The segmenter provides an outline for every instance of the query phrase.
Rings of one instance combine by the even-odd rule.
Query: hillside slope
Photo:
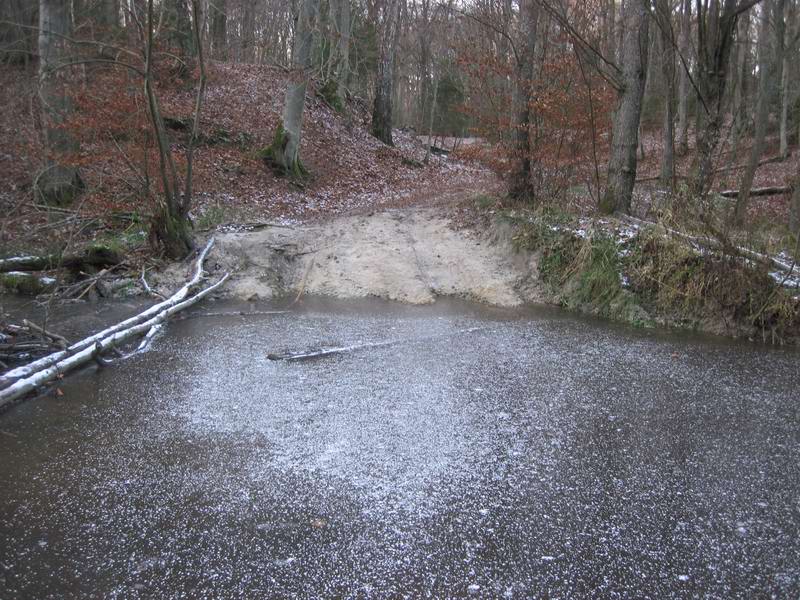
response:
[[[276,220],[295,221],[342,213],[418,203],[427,204],[493,187],[497,179],[484,168],[449,157],[434,156],[427,167],[422,165],[425,150],[412,134],[396,130],[396,148],[386,146],[368,134],[369,112],[363,100],[352,98],[342,114],[335,111],[310,87],[307,95],[301,155],[313,178],[299,187],[278,176],[257,157],[257,151],[270,143],[281,116],[288,75],[278,67],[211,63],[207,94],[201,117],[201,139],[195,155],[195,202],[191,215],[202,229],[224,222]],[[0,101],[6,108],[0,117],[0,208],[6,217],[0,230],[0,252],[65,243],[66,237],[84,239],[107,235],[110,229],[120,228],[119,215],[133,215],[144,224],[153,204],[139,185],[143,176],[156,178],[154,162],[146,169],[141,139],[147,133],[142,113],[132,115],[136,103],[122,101],[118,81],[90,78],[75,101],[83,111],[74,125],[81,139],[80,165],[87,189],[81,200],[71,208],[69,227],[51,228],[53,213],[33,203],[32,182],[43,155],[36,125],[38,118],[35,72],[3,67],[0,71]],[[180,126],[191,114],[195,91],[184,83],[172,81],[160,89],[162,110],[171,125],[170,133],[179,167],[182,163],[187,133]]]

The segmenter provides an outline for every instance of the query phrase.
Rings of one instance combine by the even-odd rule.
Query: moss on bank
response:
[[[285,151],[288,141],[287,134],[284,129],[283,124],[280,122],[276,129],[272,143],[268,146],[256,152],[256,156],[267,164],[277,175],[286,177],[295,183],[299,183],[308,179],[310,174],[300,159],[299,156],[289,164],[286,163]]]
[[[50,290],[54,287],[56,280],[48,277],[40,277],[29,273],[19,272],[9,272],[5,273],[0,273],[0,290],[27,296],[36,296]]]
[[[698,252],[687,243],[667,236],[654,228],[642,229],[629,236],[618,236],[608,222],[595,222],[582,228],[574,217],[551,210],[505,213],[500,217],[513,223],[515,244],[518,249],[535,253],[538,257],[539,277],[546,285],[553,301],[567,309],[641,326],[666,325],[727,335],[758,338],[770,343],[796,342],[800,337],[800,302],[770,276],[766,268],[735,256]]]

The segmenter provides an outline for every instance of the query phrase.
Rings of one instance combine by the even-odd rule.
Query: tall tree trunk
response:
[[[43,129],[46,156],[43,169],[36,178],[35,187],[37,194],[44,202],[58,204],[69,204],[84,186],[77,168],[69,163],[79,149],[79,144],[66,126],[73,110],[68,84],[70,77],[69,69],[63,65],[69,61],[67,43],[64,36],[70,36],[69,0],[39,0],[39,30],[39,96],[41,101]]]
[[[739,147],[749,122],[748,105],[748,96],[750,72],[749,54],[750,56],[749,39],[750,17],[749,12],[740,17],[737,27],[737,45],[735,71],[735,82],[734,97],[732,109],[733,113],[733,131],[734,135],[731,156],[733,162],[738,161]]]
[[[217,60],[226,61],[228,56],[227,37],[227,0],[210,0],[209,7],[211,20],[210,24],[212,49],[212,56]]]
[[[791,90],[790,85],[791,76],[790,71],[791,67],[789,59],[798,26],[795,20],[795,2],[789,2],[788,10],[788,14],[785,13],[785,22],[787,25],[785,29],[784,40],[784,44],[782,50],[782,74],[780,94],[780,156],[785,159],[789,156],[788,137],[788,121]]]
[[[680,21],[680,33],[679,50],[680,54],[678,104],[678,124],[677,128],[678,152],[684,155],[688,150],[688,125],[689,121],[688,108],[690,91],[689,80],[690,57],[691,15],[691,0],[683,0]]]
[[[168,257],[175,259],[185,258],[191,251],[194,246],[190,233],[191,224],[187,217],[191,201],[192,145],[197,133],[205,79],[202,51],[199,51],[201,77],[200,86],[196,100],[193,124],[188,153],[188,168],[184,198],[181,200],[181,187],[155,89],[153,77],[153,55],[155,51],[155,38],[156,18],[154,12],[153,0],[147,0],[144,22],[144,93],[148,107],[148,114],[154,135],[159,158],[159,173],[162,189],[158,197],[158,206],[152,220],[150,235],[154,245],[161,246]],[[198,6],[199,0],[191,0],[193,7],[195,46],[200,47],[200,30],[197,18],[199,14]]]
[[[255,22],[256,0],[243,0],[243,9],[241,26],[240,45],[240,61],[246,63],[253,63],[255,59]]]
[[[725,94],[730,57],[738,17],[742,9],[742,0],[725,0],[724,4],[717,0],[709,0],[704,3],[698,0],[698,5],[704,5],[703,12],[698,14],[697,41],[697,72],[695,78],[698,94],[699,106],[697,112],[698,117],[697,142],[693,164],[693,172],[690,188],[692,195],[696,200],[701,201],[705,199],[713,182],[713,162],[721,137],[724,112]]]
[[[421,26],[419,30],[420,55],[419,64],[420,94],[419,92],[419,115],[418,120],[421,130],[426,121],[428,113],[429,107],[431,76],[430,77],[431,65],[431,44],[430,19],[429,8],[430,4],[429,0],[422,0],[421,9]]]
[[[754,136],[752,147],[746,168],[742,176],[739,186],[739,193],[736,203],[734,217],[735,222],[740,226],[744,223],[754,177],[764,149],[768,121],[770,100],[772,95],[770,84],[770,47],[769,38],[770,14],[774,5],[772,0],[767,0],[761,7],[761,13],[759,25],[758,54],[759,77]]]
[[[513,157],[514,165],[510,173],[509,188],[509,196],[514,200],[520,202],[534,202],[535,191],[532,180],[533,160],[530,138],[531,114],[531,94],[533,82],[538,22],[538,4],[531,0],[521,0],[521,26],[523,37],[518,54],[518,59],[512,99],[513,115]]]
[[[800,238],[800,163],[798,163],[798,172],[795,181],[790,206],[790,211],[789,228],[793,235]]]
[[[426,148],[426,152],[424,160],[424,164],[428,164],[430,158],[431,150],[433,146],[433,132],[435,115],[438,96],[439,79],[434,73],[433,94],[430,111],[428,133]]]
[[[338,62],[336,77],[337,77],[337,94],[344,104],[350,82],[350,51],[351,29],[351,9],[350,0],[337,0],[336,21],[336,25],[338,32],[337,48]]]
[[[288,176],[299,179],[305,177],[307,173],[300,159],[299,153],[306,91],[311,74],[314,25],[319,8],[319,0],[302,0],[296,22],[292,56],[292,72],[286,92],[282,123],[278,126],[272,146],[268,150],[267,157]]]
[[[193,41],[194,37],[192,30],[192,25],[187,6],[186,0],[166,0],[165,5],[165,18],[168,29],[168,38],[173,46],[177,48],[178,53],[183,56],[193,56],[196,52]]]
[[[604,47],[605,56],[614,61],[616,53],[616,39],[615,35],[616,13],[616,0],[607,0],[604,4],[604,28],[603,32],[604,40]]]
[[[372,134],[386,144],[393,146],[392,132],[393,118],[393,98],[394,66],[400,31],[400,22],[403,0],[385,0],[384,9],[384,18],[381,30],[380,51],[375,88],[375,96],[372,117]]]
[[[673,190],[674,184],[675,130],[675,40],[673,39],[671,17],[672,9],[670,0],[657,0],[656,7],[656,15],[659,22],[661,50],[661,67],[665,90],[664,122],[662,131],[663,145],[663,151],[660,177],[663,189]]]
[[[629,213],[631,209],[632,194],[636,176],[638,135],[647,70],[649,37],[649,19],[648,10],[643,0],[627,0],[623,14],[625,30],[621,52],[623,85],[618,92],[618,104],[615,112],[612,133],[612,147],[608,167],[608,177],[606,189],[600,203],[601,211],[608,214],[614,212]]]

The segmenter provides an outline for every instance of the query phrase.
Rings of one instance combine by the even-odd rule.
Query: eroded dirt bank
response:
[[[325,223],[291,226],[266,226],[254,231],[219,233],[209,266],[213,269],[235,272],[226,290],[229,295],[247,300],[264,299],[285,295],[311,294],[341,298],[375,297],[415,304],[432,303],[438,296],[453,296],[499,306],[517,306],[527,302],[542,302],[543,298],[530,258],[515,253],[508,238],[495,231],[491,235],[469,230],[455,230],[443,212],[432,209],[398,209],[366,215],[339,217]],[[163,273],[159,282],[166,287],[184,275],[176,266]]]

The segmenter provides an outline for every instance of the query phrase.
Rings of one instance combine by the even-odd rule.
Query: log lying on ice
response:
[[[146,334],[145,342],[149,341],[155,333],[169,317],[194,304],[221,286],[227,279],[230,274],[225,274],[220,280],[187,298],[191,290],[201,281],[203,273],[203,263],[213,243],[212,238],[198,257],[194,275],[190,281],[168,299],[127,320],[84,339],[70,346],[65,350],[53,353],[29,364],[10,371],[0,378],[0,409],[17,399],[52,381],[59,376],[98,358],[103,353],[139,335]]]
[[[791,193],[793,188],[790,186],[770,186],[772,187],[754,188],[750,191],[750,197],[779,195]],[[740,190],[727,190],[719,192],[719,195],[726,198],[736,198],[739,196]]]
[[[212,237],[197,258],[194,275],[185,285],[168,299],[151,307],[139,314],[80,341],[70,346],[64,351],[53,353],[38,360],[10,371],[0,377],[0,388],[4,388],[15,380],[28,376],[38,371],[51,366],[71,355],[77,353],[114,333],[124,330],[152,317],[170,306],[179,302],[187,296],[192,288],[201,281],[203,272],[203,263],[214,242]]]
[[[134,337],[158,328],[172,315],[192,305],[222,285],[227,279],[230,274],[226,274],[215,283],[205,288],[193,296],[166,309],[151,319],[115,333],[110,336],[97,341],[92,345],[75,354],[70,355],[48,368],[43,369],[25,378],[19,380],[8,387],[0,391],[0,410],[5,405],[35,390],[41,386],[54,380],[60,375],[64,374],[95,359],[103,353]]]
[[[268,360],[275,361],[302,361],[358,351],[388,347],[403,344],[421,343],[484,330],[486,328],[480,327],[475,327],[440,335],[434,335],[408,339],[402,339],[374,342],[369,342],[347,346],[322,348],[300,351],[287,351],[276,353],[269,353],[267,356]]]

